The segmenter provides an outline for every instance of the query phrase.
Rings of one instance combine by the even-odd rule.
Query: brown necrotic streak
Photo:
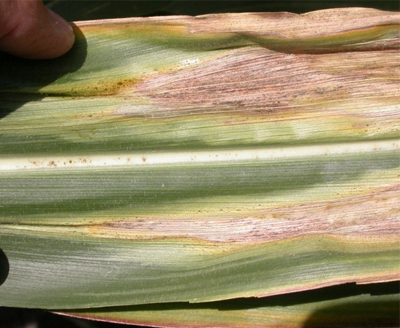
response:
[[[336,103],[352,103],[352,110],[357,108],[366,96],[381,102],[389,101],[388,94],[393,96],[398,84],[399,65],[393,60],[396,55],[395,51],[381,52],[367,52],[362,54],[362,60],[352,53],[321,54],[317,55],[305,54],[285,54],[258,47],[249,47],[231,51],[227,55],[194,67],[148,78],[131,89],[120,90],[122,95],[134,93],[151,101],[153,117],[173,117],[178,115],[215,114],[223,112],[253,114],[277,114],[290,111],[289,113],[325,111]],[[126,109],[124,115],[140,116],[133,107],[131,111]],[[379,57],[382,65],[373,64],[371,60]]]
[[[236,243],[263,243],[307,236],[331,236],[360,237],[371,239],[380,238],[396,239],[400,232],[400,210],[398,201],[400,197],[400,185],[395,185],[390,187],[376,190],[365,195],[327,202],[318,202],[313,204],[301,205],[257,211],[254,216],[241,217],[233,215],[232,217],[198,218],[186,218],[168,219],[160,217],[152,217],[144,219],[129,219],[107,222],[100,225],[91,227],[93,234],[109,238],[116,234],[120,238],[146,239],[169,238],[182,238],[197,239],[210,242]]]

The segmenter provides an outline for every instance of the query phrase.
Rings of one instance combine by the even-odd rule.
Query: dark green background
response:
[[[376,1],[361,0],[345,1],[331,1],[327,0],[313,1],[305,1],[299,0],[293,1],[282,1],[278,0],[270,1],[192,1],[138,1],[132,0],[118,1],[120,0],[96,1],[62,0],[51,0],[45,2],[48,6],[69,21],[114,18],[137,16],[180,15],[198,15],[211,13],[234,12],[254,12],[285,11],[299,13],[329,8],[342,7],[369,7],[378,9],[395,11],[399,10],[399,1],[384,0]]]

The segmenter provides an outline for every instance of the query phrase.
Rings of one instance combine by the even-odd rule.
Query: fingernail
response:
[[[48,10],[50,14],[53,18],[57,27],[61,29],[67,34],[71,37],[70,38],[74,37],[73,29],[71,25],[67,22],[64,19],[54,12],[52,10],[48,9]]]

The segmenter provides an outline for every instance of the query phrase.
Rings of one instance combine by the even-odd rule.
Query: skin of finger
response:
[[[0,49],[15,55],[27,58],[37,59],[54,58],[60,56],[65,53],[72,47],[74,40],[72,29],[62,27],[61,18],[55,14],[51,15],[49,10],[43,4],[41,0],[0,0]],[[57,21],[54,16],[59,18]]]

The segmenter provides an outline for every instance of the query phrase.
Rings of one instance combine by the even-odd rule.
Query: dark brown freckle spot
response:
[[[120,86],[124,84],[121,82],[116,83]]]
[[[69,160],[69,163],[72,164],[72,160]]]
[[[142,161],[145,162],[146,162],[146,158],[144,157],[142,157]]]

